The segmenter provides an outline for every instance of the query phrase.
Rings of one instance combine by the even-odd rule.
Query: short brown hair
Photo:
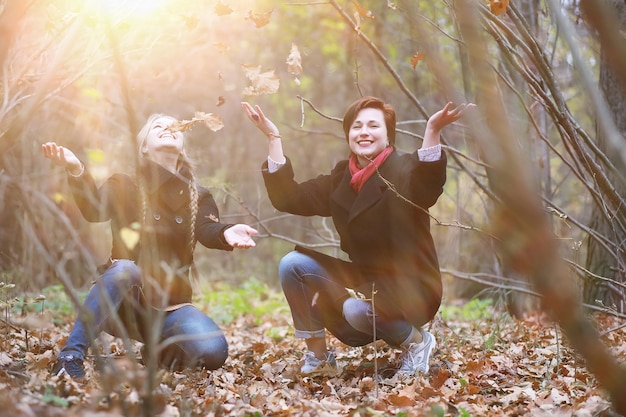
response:
[[[348,139],[349,131],[352,124],[360,111],[366,108],[372,108],[381,110],[383,113],[388,136],[389,144],[394,147],[396,132],[396,113],[394,108],[389,104],[375,97],[367,96],[354,101],[347,109],[343,119],[343,129],[345,134],[346,140]]]

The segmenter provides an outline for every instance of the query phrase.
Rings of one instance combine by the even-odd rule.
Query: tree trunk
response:
[[[626,3],[622,0],[607,0],[603,9],[593,2],[583,2],[588,20],[598,31],[601,43],[601,57],[599,83],[604,95],[616,126],[622,137],[626,137],[626,77],[622,66],[626,51],[623,46],[623,34],[626,29]],[[616,217],[624,219],[624,207],[609,207],[593,205],[589,227],[616,244],[614,253],[610,253],[594,239],[589,239],[586,266],[593,274],[623,283],[625,279],[626,254],[624,248],[626,240],[626,231],[612,220]],[[606,281],[591,279],[585,281],[584,288],[585,303],[600,304],[624,312],[626,307],[624,290]],[[618,172],[626,173],[626,165],[616,152],[612,152],[606,136],[599,125],[596,130],[598,145],[616,167]],[[613,183],[621,196],[626,195],[626,190],[621,182],[616,179]],[[601,10],[609,11],[612,18],[607,18]]]

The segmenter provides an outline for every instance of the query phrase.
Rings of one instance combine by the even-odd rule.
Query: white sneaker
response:
[[[401,365],[398,373],[406,375],[414,375],[420,372],[428,373],[429,369],[429,359],[436,345],[435,337],[429,332],[424,330],[420,330],[424,340],[420,343],[411,343],[404,350],[401,357]]]
[[[340,371],[337,365],[335,357],[333,352],[329,352],[327,355],[326,360],[321,360],[316,357],[312,351],[307,351],[304,356],[304,362],[301,368],[301,373],[306,376],[334,376],[339,375]]]

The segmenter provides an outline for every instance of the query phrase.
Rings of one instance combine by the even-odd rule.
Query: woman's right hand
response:
[[[270,141],[274,138],[280,138],[280,135],[278,129],[274,123],[269,119],[265,116],[260,107],[261,106],[256,105],[253,107],[247,102],[242,102],[241,104],[244,111],[248,117]]]
[[[67,169],[71,175],[80,175],[83,169],[83,165],[73,152],[67,148],[56,144],[55,142],[49,142],[42,144],[42,151],[45,157],[51,160],[55,164]]]
[[[268,139],[269,143],[269,147],[268,154],[270,159],[278,163],[284,163],[286,160],[283,151],[281,139],[278,129],[274,123],[264,115],[260,107],[256,104],[253,108],[248,102],[242,102],[241,104],[244,111],[248,117]]]

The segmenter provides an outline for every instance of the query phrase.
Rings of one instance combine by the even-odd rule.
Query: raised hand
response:
[[[242,102],[241,104],[244,111],[247,115],[250,120],[258,127],[261,132],[271,140],[273,138],[280,138],[279,131],[275,124],[269,119],[265,116],[260,107],[261,106],[255,105],[253,108],[248,102]]]
[[[260,107],[256,104],[253,108],[248,102],[242,102],[241,104],[244,111],[248,117],[269,140],[269,146],[268,153],[270,158],[274,161],[281,163],[285,161],[282,145],[281,137],[275,124],[265,116]]]
[[[45,157],[51,160],[55,164],[67,169],[72,175],[79,175],[83,169],[83,165],[73,152],[67,148],[56,144],[55,142],[48,142],[41,145],[42,151]]]
[[[435,113],[429,118],[427,123],[422,147],[424,148],[436,145],[440,143],[440,133],[443,128],[458,120],[469,110],[477,106],[473,103],[463,103],[452,109],[453,103],[448,101],[443,108]]]

